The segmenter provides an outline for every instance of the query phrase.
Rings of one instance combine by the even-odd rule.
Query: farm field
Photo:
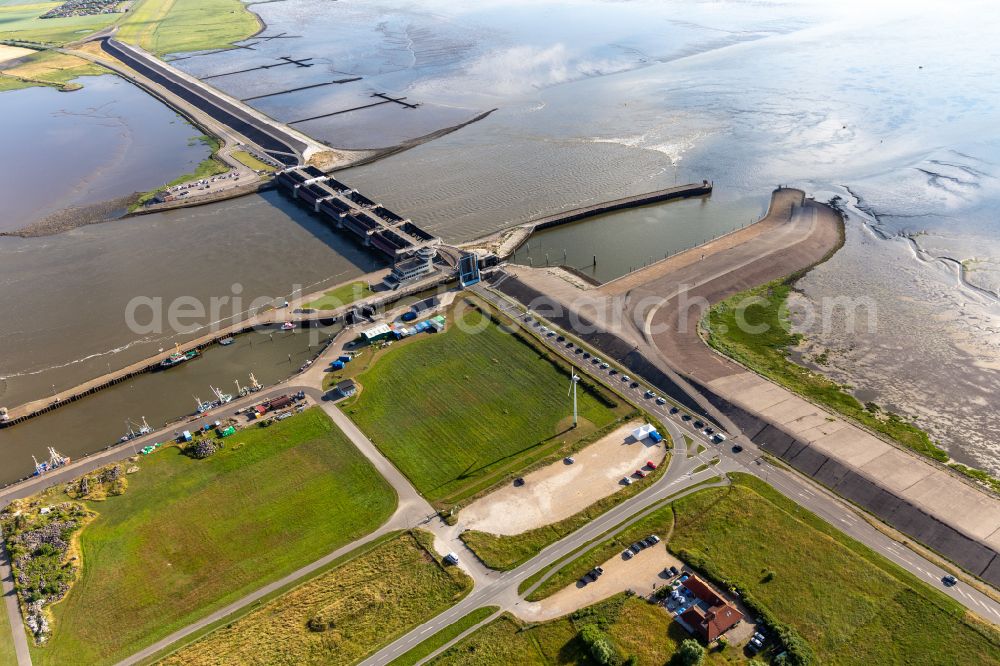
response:
[[[225,663],[348,664],[356,662],[407,631],[458,602],[471,588],[471,580],[458,568],[444,566],[432,548],[432,536],[424,531],[399,535],[362,555],[308,581],[234,622],[173,654],[160,663],[168,665],[196,666]]]
[[[630,657],[635,657],[639,665],[659,665],[669,663],[680,642],[690,636],[660,608],[639,599],[621,594],[562,618],[528,627],[509,614],[503,615],[428,663],[434,666],[505,666],[509,664],[548,666],[552,664],[597,664],[580,635],[587,625],[597,627],[600,633],[612,642],[621,664]],[[724,653],[709,653],[702,663],[707,666],[744,662],[737,650],[730,650]]]
[[[580,428],[572,429],[571,403],[567,395],[570,369],[555,365],[549,357],[515,335],[508,334],[468,301],[459,301],[448,313],[449,325],[443,333],[418,335],[378,353],[373,361],[356,376],[364,390],[343,409],[428,499],[443,505],[454,504],[490,486],[510,474],[557,451],[567,449],[630,412],[632,408],[591,392],[581,381],[579,396]]]
[[[19,3],[0,3],[0,39],[5,39],[61,45],[81,38],[93,32],[100,30],[114,22],[121,14],[101,14],[88,16],[42,19],[38,17],[52,9],[59,6],[62,2],[21,2]]]
[[[117,38],[136,45],[159,56],[180,52],[222,48],[253,35],[261,28],[260,22],[240,0],[140,0],[121,22]]]
[[[651,533],[672,534],[667,547],[684,560],[710,573],[712,578],[737,585],[770,612],[780,622],[788,624],[808,643],[819,662],[833,664],[886,663],[919,663],[924,656],[934,653],[936,663],[969,664],[996,663],[1000,648],[1000,634],[967,616],[960,605],[793,503],[756,478],[735,473],[730,487],[707,489],[681,499],[643,519],[611,541],[602,544],[568,564],[563,572],[544,584],[531,598],[550,594],[637,539]]]
[[[53,607],[53,635],[46,646],[33,648],[34,664],[113,663],[198,618],[374,530],[390,516],[395,506],[395,493],[369,463],[317,407],[267,428],[250,428],[230,437],[221,451],[203,460],[192,459],[170,446],[138,461],[139,472],[129,475],[126,494],[85,504],[100,515],[81,532],[82,572],[66,599]],[[65,498],[55,490],[46,499],[56,502]]]

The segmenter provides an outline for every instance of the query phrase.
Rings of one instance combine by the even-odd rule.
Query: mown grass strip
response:
[[[441,647],[445,645],[468,629],[482,622],[501,609],[496,606],[488,606],[475,610],[433,635],[402,655],[390,662],[388,666],[412,666]]]

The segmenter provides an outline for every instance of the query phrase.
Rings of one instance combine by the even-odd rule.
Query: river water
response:
[[[1000,472],[1000,446],[989,425],[999,413],[992,389],[1000,375],[1000,311],[995,294],[1000,285],[1000,232],[995,211],[1000,200],[1000,91],[993,67],[1000,54],[1000,19],[989,3],[911,3],[567,1],[447,2],[287,0],[253,5],[269,25],[263,36],[282,36],[221,54],[179,54],[174,63],[241,99],[357,75],[362,79],[248,102],[286,122],[370,103],[373,91],[406,97],[417,109],[388,104],[294,125],[337,147],[382,147],[498,109],[481,122],[374,164],[344,171],[337,177],[451,241],[462,241],[560,210],[687,182],[715,181],[712,197],[623,212],[543,233],[517,254],[516,261],[567,263],[604,280],[757,218],[777,183],[802,187],[820,198],[840,197],[856,204],[844,252],[804,283],[806,297],[869,296],[884,304],[885,322],[870,334],[807,330],[814,344],[854,352],[835,354],[827,371],[924,424],[955,456]],[[0,403],[13,404],[71,384],[168,346],[183,334],[137,335],[124,326],[124,309],[133,296],[227,296],[239,282],[244,298],[290,294],[293,285],[333,285],[373,268],[367,255],[276,194],[89,227],[43,239],[0,239],[0,345]],[[283,56],[310,60],[311,66],[287,65],[231,76],[226,72],[275,63]],[[911,336],[901,345],[897,330],[930,312],[934,326],[910,326]],[[956,397],[939,404],[929,398],[951,389]],[[917,362],[935,349],[934,369]]]

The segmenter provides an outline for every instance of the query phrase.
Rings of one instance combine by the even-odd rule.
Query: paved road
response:
[[[13,582],[13,576],[6,550],[4,546],[5,540],[0,529],[0,581],[2,585],[4,604],[5,610],[13,636],[14,647],[18,666],[30,666],[31,662],[27,634],[24,627]]]
[[[592,374],[606,385],[625,394],[635,402],[645,402],[644,407],[661,421],[717,453],[724,461],[731,461],[742,471],[753,474],[770,483],[787,497],[822,517],[834,526],[889,558],[922,580],[942,591],[976,614],[1000,625],[1000,604],[963,581],[951,588],[941,585],[941,578],[950,573],[873,527],[854,507],[804,476],[772,465],[763,458],[764,451],[745,438],[740,442],[744,449],[736,454],[728,441],[719,444],[694,425],[698,418],[686,418],[685,413],[667,402],[661,405],[645,396],[648,388],[643,384],[631,389],[622,382],[620,369],[612,367],[596,372],[592,357],[589,361]],[[524,320],[522,308],[507,298],[480,284],[474,287],[478,294],[509,315],[527,331],[537,332],[538,328]],[[575,347],[570,348],[553,336],[542,335],[538,338],[569,362],[582,363]]]
[[[99,40],[104,51],[156,84],[162,87],[258,146],[279,162],[290,165],[298,164],[308,147],[306,143],[274,123],[267,123],[246,109],[225,99],[211,87],[195,79],[183,76],[180,72],[140,49],[107,37]]]
[[[524,597],[516,592],[523,580],[607,533],[616,534],[672,498],[700,489],[693,486],[730,471],[745,471],[763,478],[784,494],[933,585],[945,572],[869,525],[850,506],[800,476],[768,464],[752,444],[736,454],[727,445],[716,444],[706,433],[692,427],[679,410],[646,397],[647,387],[640,383],[634,387],[620,380],[619,368],[602,368],[592,362],[585,368],[594,378],[637,403],[641,403],[666,426],[676,446],[665,474],[649,487],[563,539],[543,549],[538,555],[512,571],[500,572],[485,568],[457,537],[462,525],[448,527],[405,478],[333,403],[321,403],[323,409],[392,485],[400,499],[396,512],[382,527],[365,537],[343,547],[176,632],[122,661],[121,665],[138,663],[214,622],[239,611],[284,586],[307,577],[339,557],[391,531],[419,527],[430,530],[443,546],[460,553],[461,566],[474,580],[474,590],[458,604],[393,641],[363,662],[367,665],[384,664],[475,609],[492,604],[516,613]],[[138,447],[163,436],[160,432],[116,448],[41,479],[0,492],[0,507],[14,497],[33,494],[49,483],[61,483],[94,468],[131,456],[133,443]],[[352,334],[346,330],[294,384],[282,385],[232,403],[205,417],[213,419],[277,393],[305,389],[312,399],[320,400],[318,388],[326,361],[340,354],[342,342]],[[539,333],[540,327],[526,321],[517,305],[480,284],[475,289],[479,295],[510,315],[515,322],[568,361],[581,365],[581,354],[556,337]],[[978,614],[1000,620],[1000,604],[962,583],[944,591]],[[705,447],[706,454],[687,457],[684,436]],[[720,463],[698,472],[694,471],[711,457],[718,457]],[[526,594],[544,581],[542,577]]]

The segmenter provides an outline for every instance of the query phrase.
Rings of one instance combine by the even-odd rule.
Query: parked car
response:
[[[564,458],[564,463],[570,465],[575,463],[575,459],[572,457],[568,456]]]
[[[575,351],[576,354],[582,354],[584,353],[583,349],[578,347]]]
[[[621,483],[624,485],[631,485],[632,481],[628,476],[621,478]]]
[[[666,401],[665,399],[661,397],[657,397],[656,399],[656,403],[659,405],[662,405],[666,403]]]
[[[679,408],[675,406],[674,406],[670,408],[670,414],[676,414],[679,412]]]
[[[561,335],[556,338],[557,342],[563,342],[565,339],[565,337]]]
[[[646,474],[647,473],[640,469],[638,469],[632,474],[640,478],[645,478]]]
[[[707,435],[712,435],[714,431],[711,427],[706,427],[703,432]]]
[[[679,572],[676,566],[672,566],[669,568],[670,574],[676,576]]]
[[[697,428],[699,429],[703,428],[705,424],[700,420],[696,420],[693,425]]]
[[[726,440],[726,435],[722,433],[716,433],[713,438],[716,443],[721,442]]]
[[[682,420],[685,421],[690,421],[692,417],[688,414],[683,414],[682,416]]]
[[[524,485],[525,484],[525,480],[521,477],[516,477],[513,483],[514,487],[519,487]]]
[[[650,398],[654,395],[653,391],[649,390],[646,390],[644,394],[644,397],[648,399],[649,398]]]
[[[637,383],[639,382],[633,381],[630,383],[630,387],[633,388],[638,388],[639,384]]]
[[[555,333],[556,332],[549,330],[546,335],[547,337],[551,337],[555,335]]]
[[[640,552],[642,548],[641,547],[638,543],[632,543],[629,548],[634,554]]]
[[[735,453],[739,453],[743,451],[743,447],[738,444],[736,444],[732,446],[732,452]]]
[[[605,363],[601,363],[600,366],[601,368],[606,370],[610,367],[608,363],[604,362]]]
[[[651,535],[646,539],[648,540],[654,545],[660,543],[660,539],[657,535],[653,534],[655,535]]]
[[[571,341],[567,341],[565,346],[568,348],[570,348],[574,347],[574,343]]]
[[[657,469],[657,465],[652,461],[646,461],[646,466],[653,470]]]
[[[609,371],[609,375],[613,376],[617,375],[618,371],[616,369],[612,368]]]
[[[591,354],[588,352],[584,352],[583,354],[583,358],[587,359],[591,357]]]
[[[622,375],[621,380],[622,382],[626,382],[626,383],[631,381],[630,377],[627,375]]]
[[[622,555],[623,559],[627,560],[632,558],[633,557],[633,553],[631,549],[627,549],[622,552]]]

